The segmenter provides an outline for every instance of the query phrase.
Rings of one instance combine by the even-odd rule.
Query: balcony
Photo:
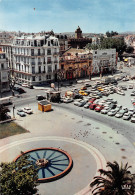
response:
[[[42,65],[42,62],[38,62],[38,65]]]
[[[31,62],[31,65],[35,65],[35,62]]]

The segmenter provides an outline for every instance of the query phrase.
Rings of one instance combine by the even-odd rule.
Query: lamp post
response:
[[[13,118],[15,118],[15,114],[14,109],[15,111],[15,105],[13,105]]]

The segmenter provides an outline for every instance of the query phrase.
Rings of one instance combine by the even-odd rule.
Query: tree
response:
[[[24,154],[15,162],[7,163],[1,163],[0,168],[0,194],[5,195],[31,195],[36,194],[37,190],[38,191],[36,187],[38,186],[37,181],[38,177],[36,168],[35,167],[32,163],[32,161],[28,160],[29,156]]]
[[[129,53],[133,53],[134,51],[134,47],[130,46],[129,45],[126,49],[126,52]]]
[[[107,38],[108,37],[111,37],[119,34],[117,33],[119,32],[113,31],[109,32],[108,30],[106,33]]]
[[[9,73],[9,85],[12,92],[13,97],[14,95],[14,90],[13,90],[17,80],[16,75],[13,71]]]
[[[4,105],[0,104],[0,121],[5,120],[7,115],[8,114],[6,113],[11,111],[6,107]]]
[[[100,176],[98,176],[94,177],[94,181],[92,181],[90,185],[92,188],[95,187],[93,191],[92,192],[93,195],[133,195],[134,193],[133,176],[128,169],[132,167],[128,166],[128,163],[124,164],[126,165],[124,167],[122,163],[120,168],[119,164],[115,161],[113,163],[109,162],[107,162],[107,167],[111,168],[108,170],[99,169],[100,174]],[[104,175],[104,177],[101,176],[102,175]]]

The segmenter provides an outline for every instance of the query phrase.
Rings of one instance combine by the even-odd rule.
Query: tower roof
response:
[[[82,31],[80,27],[78,25],[78,27],[75,32],[75,33],[79,33],[77,32],[82,33]]]

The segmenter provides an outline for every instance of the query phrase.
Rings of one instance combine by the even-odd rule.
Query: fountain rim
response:
[[[71,170],[73,163],[71,156],[65,151],[61,149],[57,148],[49,147],[42,147],[40,148],[36,148],[29,150],[26,151],[16,157],[13,161],[16,162],[21,156],[30,152],[44,150],[54,150],[60,152],[64,154],[68,157],[69,163],[66,169],[60,173],[54,176],[46,178],[42,178],[38,179],[38,182],[46,182],[53,181],[62,177],[65,175]]]

